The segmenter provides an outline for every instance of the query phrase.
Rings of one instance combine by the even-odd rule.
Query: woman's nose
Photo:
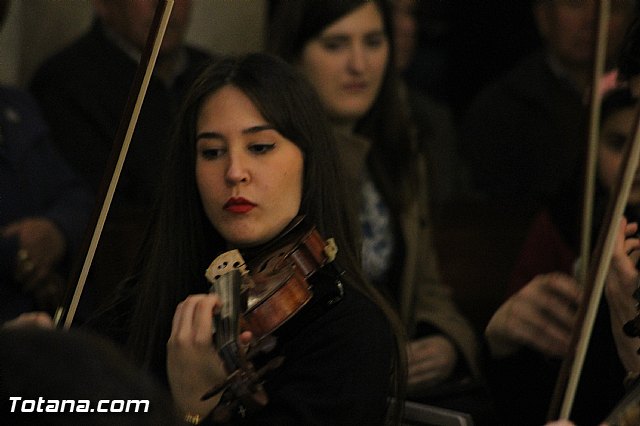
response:
[[[241,183],[250,181],[250,175],[248,165],[248,163],[242,154],[236,153],[229,153],[229,161],[225,177],[230,184],[235,185]]]
[[[352,71],[357,72],[363,72],[366,67],[367,60],[366,58],[366,54],[362,46],[358,45],[359,44],[354,44],[350,50],[349,62],[349,66]]]

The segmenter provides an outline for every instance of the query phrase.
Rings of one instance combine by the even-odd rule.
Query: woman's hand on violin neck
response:
[[[577,307],[580,300],[580,291],[574,278],[562,273],[550,273],[536,276],[519,291],[502,304],[491,318],[485,330],[485,336],[493,357],[498,358],[506,357],[513,354],[522,346],[528,346],[549,356],[564,356],[568,351],[572,332],[576,319]]]
[[[435,335],[411,341],[407,347],[408,362],[408,386],[411,388],[435,385],[447,379],[453,371],[458,361],[458,355],[454,345],[445,335]]]
[[[39,327],[47,329],[54,329],[54,324],[53,320],[49,314],[45,312],[28,312],[20,315],[14,319],[6,322],[1,326],[4,328],[12,328],[12,329],[24,327]]]
[[[219,398],[212,398],[206,401],[200,401],[201,397],[217,385],[225,381],[227,373],[213,343],[213,315],[222,305],[217,295],[207,294],[200,294],[190,296],[177,306],[173,319],[171,335],[167,344],[167,371],[172,394],[176,403],[185,413],[198,414],[204,418],[217,404]]]

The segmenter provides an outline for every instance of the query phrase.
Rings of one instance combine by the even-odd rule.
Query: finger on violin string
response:
[[[277,337],[270,335],[266,336],[259,340],[255,340],[252,331],[242,330],[237,337],[237,345],[240,357],[246,360],[250,360],[260,353],[266,353],[270,352],[275,348]]]
[[[172,324],[172,331],[176,336],[180,335],[184,340],[193,336],[193,327],[197,320],[197,308],[199,304],[203,299],[203,295],[199,294],[193,294],[188,296],[181,302],[176,307]]]
[[[220,312],[220,303],[217,297],[206,294],[202,297],[198,298],[194,306],[192,321],[193,335],[196,339],[198,341],[204,344],[210,344],[213,332],[212,327],[214,327],[212,319],[212,314],[215,318],[216,312]]]

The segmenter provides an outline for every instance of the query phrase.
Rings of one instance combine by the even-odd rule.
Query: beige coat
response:
[[[419,185],[414,190],[415,195],[414,202],[403,211],[397,222],[400,226],[405,247],[404,265],[402,269],[402,278],[399,282],[399,314],[409,336],[413,335],[418,323],[423,322],[435,326],[451,339],[464,357],[470,370],[474,376],[479,377],[478,348],[478,340],[472,328],[453,303],[451,289],[442,282],[435,249],[428,208],[427,183],[424,157],[418,154],[414,160],[419,162]],[[359,188],[362,183],[367,154],[370,148],[370,142],[364,138],[351,136],[338,136],[339,154],[344,165],[349,188]],[[353,190],[355,201],[362,191]],[[357,212],[360,203],[355,206]]]

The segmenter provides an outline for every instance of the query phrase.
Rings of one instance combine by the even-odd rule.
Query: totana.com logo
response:
[[[54,413],[118,413],[149,412],[149,400],[99,400],[94,407],[90,400],[67,400],[45,399],[40,396],[37,400],[31,399],[24,399],[21,397],[8,397],[11,402],[10,412],[32,413],[34,412],[41,413],[45,412]]]

